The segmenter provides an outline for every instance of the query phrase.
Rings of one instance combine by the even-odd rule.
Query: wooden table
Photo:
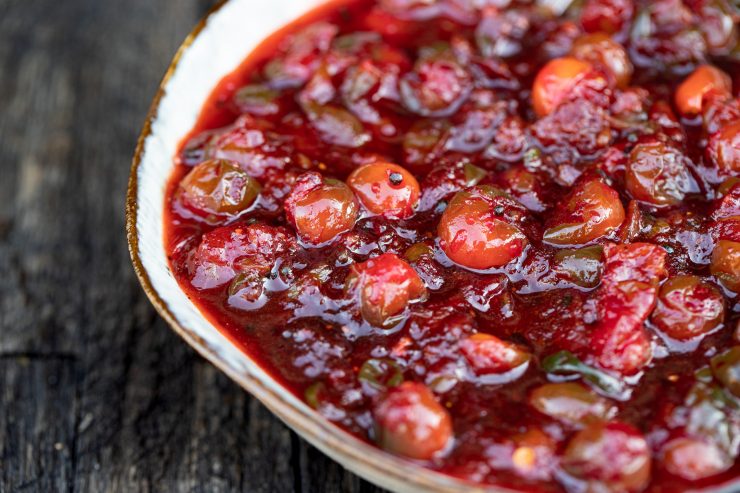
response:
[[[124,197],[135,141],[152,97],[175,49],[214,0],[0,0],[0,492],[80,492],[197,491],[299,492],[380,491],[347,472],[298,438],[245,392],[199,357],[162,322],[147,301],[131,269],[124,233]]]

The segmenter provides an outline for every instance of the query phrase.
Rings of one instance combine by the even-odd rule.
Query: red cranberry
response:
[[[298,178],[293,189],[285,202],[285,212],[287,221],[294,226],[304,242],[313,245],[322,245],[333,240],[339,235],[352,229],[359,214],[359,207],[353,193],[349,187],[341,181],[323,178],[319,173],[311,172],[303,175]]]
[[[376,406],[374,410],[376,441],[382,448],[392,453],[419,460],[430,460],[444,451],[453,436],[452,421],[446,409],[438,403],[431,391],[421,383],[406,382],[389,390]]]

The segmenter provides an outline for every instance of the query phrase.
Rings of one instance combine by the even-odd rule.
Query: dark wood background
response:
[[[212,0],[0,0],[0,492],[136,492],[140,491],[215,492],[374,492],[378,489],[356,478],[303,442],[246,393],[193,352],[157,317],[135,279],[126,247],[124,227],[124,200],[131,158],[149,103],[174,52],[194,24],[216,2]]]

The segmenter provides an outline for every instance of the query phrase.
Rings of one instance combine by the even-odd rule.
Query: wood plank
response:
[[[0,356],[0,448],[0,492],[46,492],[67,491],[74,472],[74,449],[76,393],[76,368],[74,359],[67,357],[48,356],[40,357],[14,356]]]

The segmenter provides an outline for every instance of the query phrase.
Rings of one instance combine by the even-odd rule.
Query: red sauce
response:
[[[737,16],[725,0],[658,1],[586,0],[554,13],[549,6],[563,2],[492,2],[483,8],[471,1],[357,0],[326,5],[272,35],[214,89],[196,126],[183,142],[167,192],[165,242],[173,272],[184,291],[211,321],[278,380],[337,426],[394,454],[457,477],[529,491],[674,492],[730,483],[740,473],[740,340],[737,293],[740,289],[740,118]]]

